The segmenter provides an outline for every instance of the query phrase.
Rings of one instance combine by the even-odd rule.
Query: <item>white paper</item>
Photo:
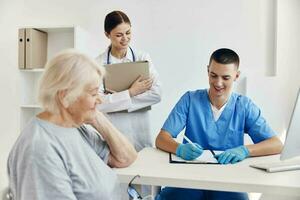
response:
[[[210,150],[204,150],[202,154],[200,156],[193,160],[185,160],[173,154],[171,154],[171,160],[175,162],[188,163],[218,163],[218,162],[214,157],[214,156]],[[224,151],[214,151],[214,152],[216,155],[221,153]]]

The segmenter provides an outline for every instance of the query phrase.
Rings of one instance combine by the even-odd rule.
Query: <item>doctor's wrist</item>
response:
[[[175,154],[180,157],[181,157],[181,152],[183,145],[184,144],[178,144],[178,146],[177,146]]]
[[[249,148],[248,150],[247,146],[241,146],[241,149],[244,151],[246,158],[251,156],[250,153]]]
[[[134,89],[133,88],[129,88],[128,90],[130,98],[131,97],[136,96],[136,93]]]

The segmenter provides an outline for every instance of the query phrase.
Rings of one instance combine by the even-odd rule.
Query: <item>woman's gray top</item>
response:
[[[67,200],[98,200],[119,199],[120,191],[119,182],[115,173],[107,164],[109,153],[109,149],[105,141],[95,132],[85,126],[81,126],[80,129],[74,128],[64,128],[38,118],[34,117],[22,132],[10,153],[8,161],[8,168],[10,187],[14,199],[21,200],[58,200],[62,199]]]

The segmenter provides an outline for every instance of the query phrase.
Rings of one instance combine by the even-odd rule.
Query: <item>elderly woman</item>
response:
[[[101,103],[98,93],[98,89],[104,74],[103,69],[95,62],[86,56],[74,50],[68,50],[59,54],[46,64],[46,68],[40,83],[39,94],[39,99],[44,110],[32,119],[22,132],[10,153],[8,161],[8,169],[11,193],[14,199],[22,200],[49,199],[80,200],[119,199],[120,194],[119,183],[116,175],[110,167],[125,167],[131,164],[136,158],[137,154],[134,148],[128,141],[107,119],[103,114],[96,109],[97,104]]]

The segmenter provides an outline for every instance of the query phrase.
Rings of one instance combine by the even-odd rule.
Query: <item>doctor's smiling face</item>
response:
[[[240,73],[238,69],[239,67],[239,57],[233,50],[225,48],[221,48],[213,52],[210,58],[208,68],[209,86],[210,84],[209,95],[211,101],[219,101],[219,103],[223,103],[221,105],[227,101],[231,93],[234,81],[238,79]]]
[[[224,64],[218,63],[214,60],[213,59],[208,67],[208,71],[210,90],[210,97],[214,98],[218,98],[223,97],[227,99],[227,98],[230,94],[233,86],[234,80],[235,82],[238,78],[240,73],[237,68],[236,64],[232,63],[228,64]]]
[[[106,35],[111,41],[112,48],[114,48],[117,50],[127,50],[128,47],[131,39],[131,25],[128,23],[122,22],[124,23],[122,23],[118,25],[108,33],[107,32],[105,33]]]

